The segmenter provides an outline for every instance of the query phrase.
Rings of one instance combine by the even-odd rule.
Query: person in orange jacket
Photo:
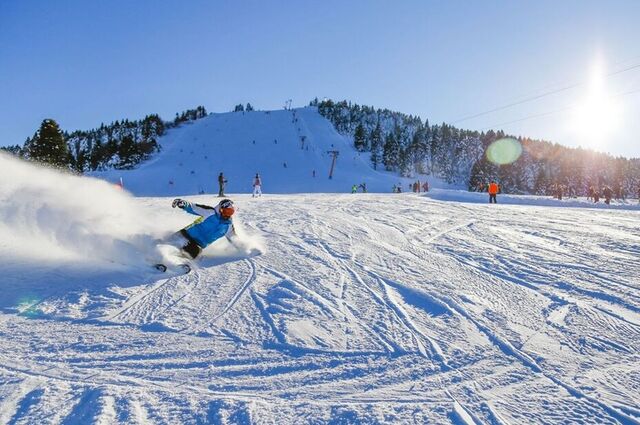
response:
[[[491,181],[488,187],[489,199],[489,203],[497,203],[497,201],[496,197],[499,191],[499,187],[497,183],[495,181]]]

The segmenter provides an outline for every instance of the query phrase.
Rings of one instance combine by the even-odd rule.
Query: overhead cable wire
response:
[[[522,118],[498,124],[483,128],[479,131],[483,131],[524,121],[545,116],[552,115],[569,110],[574,109],[580,106],[579,104],[574,104],[567,106],[551,111],[526,116]],[[635,93],[640,92],[640,88],[620,93],[609,97],[614,98],[630,95]]]
[[[525,98],[521,100],[501,106],[482,112],[464,117],[454,121],[450,124],[454,124],[482,116],[505,109],[535,100],[554,94],[562,92],[584,85],[587,82],[583,81],[581,82],[575,83],[553,90],[541,93],[541,94]],[[615,75],[635,69],[640,68],[640,63],[632,66],[605,74],[607,78]]]

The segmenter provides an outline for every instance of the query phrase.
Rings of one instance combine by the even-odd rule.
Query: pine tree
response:
[[[498,173],[498,167],[494,164],[487,160],[486,155],[483,155],[480,159],[475,162],[471,170],[469,181],[469,190],[475,191],[486,186],[491,180],[496,180]]]
[[[355,130],[354,137],[354,145],[356,149],[360,152],[361,152],[365,151],[367,146],[365,131],[363,126],[360,122],[360,124],[358,124]]]
[[[28,159],[39,162],[49,164],[55,167],[65,168],[69,168],[70,162],[70,154],[68,146],[64,138],[63,134],[55,120],[51,119],[44,119],[37,133],[25,145],[25,152]]]
[[[126,135],[120,142],[117,147],[117,153],[119,158],[119,162],[116,167],[122,169],[130,168],[137,163],[138,157],[138,152],[136,144],[133,138],[129,135]]]
[[[382,132],[379,120],[376,126],[372,131],[370,136],[371,156],[371,161],[373,166],[376,171],[378,165],[382,160],[382,151],[383,147]]]
[[[383,148],[383,156],[382,160],[386,170],[391,171],[395,170],[399,166],[400,152],[400,145],[392,131],[388,134],[387,134]]]
[[[425,139],[426,132],[424,128],[420,125],[414,134],[406,153],[408,164],[417,172],[422,174],[426,172],[425,163],[428,153],[428,146]]]
[[[98,138],[93,145],[89,153],[89,165],[91,170],[95,170],[99,169],[104,158],[104,147],[102,142],[100,138]]]
[[[549,176],[548,175],[548,170],[544,167],[540,167],[537,174],[534,184],[533,189],[534,194],[541,195],[548,195],[549,189],[551,185]]]
[[[141,124],[142,139],[146,140],[160,136],[164,134],[165,128],[164,122],[162,120],[157,114],[147,115],[142,121]]]
[[[203,106],[198,106],[196,109],[196,119],[202,118],[206,116],[207,113],[205,107]]]
[[[405,177],[409,177],[411,174],[412,162],[410,157],[411,153],[409,148],[405,149],[404,150],[401,146],[398,157],[398,168],[401,176]]]
[[[23,155],[23,151],[21,147],[18,145],[12,145],[10,146],[0,147],[0,150],[7,152],[19,157]]]

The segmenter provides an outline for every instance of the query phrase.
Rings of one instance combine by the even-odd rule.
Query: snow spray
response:
[[[78,259],[100,259],[131,264],[143,262],[145,253],[150,252],[155,236],[166,232],[167,222],[150,218],[153,214],[152,209],[135,202],[130,194],[112,184],[93,178],[81,177],[30,163],[0,152],[0,238],[5,248],[11,250],[11,255],[47,258],[63,255]]]

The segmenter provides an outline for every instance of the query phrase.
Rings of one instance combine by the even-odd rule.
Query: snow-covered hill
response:
[[[285,194],[253,199],[248,195],[235,196],[239,209],[236,220],[242,228],[245,242],[260,245],[262,254],[228,251],[223,240],[208,250],[198,269],[183,277],[150,271],[143,259],[152,240],[191,221],[185,213],[170,208],[171,198],[134,198],[99,180],[57,175],[0,156],[0,165],[11,177],[0,182],[0,424],[176,424],[423,423],[490,424],[554,423],[633,424],[640,423],[640,265],[640,218],[637,211],[448,202],[412,194]],[[206,203],[216,199],[204,194],[188,199]]]
[[[395,173],[374,170],[371,165],[369,153],[359,153],[353,147],[352,141],[337,133],[332,124],[318,113],[315,107],[287,110],[239,112],[214,114],[171,130],[159,140],[163,150],[153,158],[136,169],[127,171],[115,170],[95,174],[115,183],[122,177],[126,188],[138,196],[164,196],[218,192],[217,176],[222,171],[228,180],[227,193],[251,193],[254,174],[261,173],[264,193],[349,192],[353,184],[366,183],[370,192],[390,192],[393,185],[405,181],[405,190],[410,180],[402,179]],[[332,179],[328,179],[333,158],[329,151],[339,151]],[[432,185],[441,186],[440,182],[430,178]]]

